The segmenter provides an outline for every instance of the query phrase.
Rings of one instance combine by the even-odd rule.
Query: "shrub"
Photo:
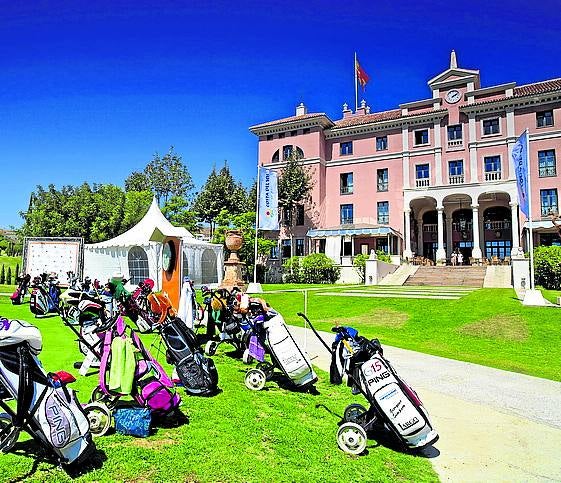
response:
[[[557,290],[561,289],[561,246],[539,246],[534,251],[534,259],[535,281],[536,285],[542,285],[544,288],[552,290]]]
[[[340,268],[336,266],[332,260],[324,254],[311,254],[305,257],[292,257],[283,263],[283,281],[286,283],[335,283],[339,277],[340,272]]]
[[[378,260],[388,263],[392,263],[391,257],[388,253],[387,255],[383,250],[377,250],[376,253]]]
[[[360,254],[356,256],[355,257],[353,261],[353,265],[360,278],[362,282],[364,282],[365,276],[366,261],[369,257],[369,255],[364,254]]]
[[[302,257],[295,256],[288,259],[283,262],[283,281],[286,283],[301,283],[300,277],[301,277],[300,273],[301,269],[300,262]]]

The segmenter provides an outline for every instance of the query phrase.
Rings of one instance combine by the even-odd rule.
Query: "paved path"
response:
[[[440,436],[439,441],[426,452],[442,481],[498,482],[506,481],[527,482],[542,482],[561,481],[561,383],[401,349],[384,346],[384,353],[401,376],[411,383],[422,399]],[[322,369],[329,371],[330,356],[312,332],[303,328],[291,326],[291,330],[299,343],[306,347],[313,363]],[[322,338],[330,344],[334,334],[322,332]]]

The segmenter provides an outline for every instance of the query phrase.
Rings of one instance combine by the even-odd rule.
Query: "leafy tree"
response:
[[[211,237],[213,235],[216,224],[216,220],[220,213],[225,210],[231,215],[236,215],[246,212],[252,208],[248,205],[248,199],[246,191],[241,182],[236,182],[232,175],[226,162],[218,173],[214,166],[203,187],[196,197],[193,206],[198,218],[202,221],[210,224]]]
[[[138,172],[134,171],[129,175],[125,181],[125,192],[138,191],[136,192],[145,191],[150,191],[150,182],[147,176],[144,172]]]
[[[30,205],[28,211],[21,214],[24,219],[24,223],[20,232],[22,236],[83,237],[86,243],[96,242],[112,238],[122,233],[138,222],[145,213],[152,199],[152,194],[148,192],[132,192],[126,193],[120,188],[114,185],[106,184],[94,184],[92,188],[90,184],[85,183],[77,187],[65,186],[59,191],[52,184],[46,189],[40,186],[32,193]]]
[[[255,260],[255,219],[256,213],[251,211],[241,214],[233,215],[223,209],[216,221],[218,226],[212,239],[213,243],[225,243],[225,232],[232,229],[237,229],[242,230],[243,244],[238,253],[241,260],[246,263],[246,274],[248,278],[252,279]],[[272,248],[278,245],[275,240],[268,239],[263,236],[262,232],[258,232],[257,245],[258,261],[257,259],[258,266],[264,267]]]
[[[296,207],[305,203],[310,200],[310,194],[313,186],[311,176],[308,170],[303,164],[301,155],[297,150],[293,150],[288,157],[285,166],[280,173],[278,181],[279,205],[283,210],[288,220],[294,220]]]
[[[162,209],[162,212],[167,219],[174,225],[184,227],[193,233],[199,232],[199,226],[198,226],[195,213],[189,209],[189,203],[185,198],[178,196],[173,196],[167,201]]]
[[[336,266],[332,260],[324,254],[320,253],[316,253],[301,257],[292,257],[288,259],[283,263],[284,281],[288,283],[335,283],[339,277],[340,273],[340,267]]]
[[[144,173],[148,180],[149,184],[159,203],[168,201],[171,196],[179,196],[188,198],[194,186],[192,179],[185,164],[183,162],[181,156],[174,152],[173,146],[171,146],[167,154],[162,157],[156,152],[153,158],[146,166]]]
[[[149,208],[154,196],[151,191],[130,191],[125,194],[125,198],[123,212],[123,218],[120,231],[123,233],[138,223],[146,214]]]

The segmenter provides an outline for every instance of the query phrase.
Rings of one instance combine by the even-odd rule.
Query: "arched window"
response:
[[[133,284],[137,284],[149,277],[149,271],[148,258],[146,253],[144,249],[138,246],[134,246],[129,250],[128,257],[128,265],[130,281]]]
[[[279,150],[278,150],[273,154],[272,161],[273,163],[278,162],[279,162]]]
[[[217,259],[216,255],[214,251],[210,249],[205,249],[202,254],[201,262],[202,274],[202,284],[216,283],[218,282],[217,267]]]
[[[295,145],[284,145],[282,149],[282,160],[285,161],[295,152],[298,159],[304,159],[304,154],[303,150],[299,147]],[[279,162],[281,154],[281,150],[279,149],[273,154],[272,159],[273,163]]]

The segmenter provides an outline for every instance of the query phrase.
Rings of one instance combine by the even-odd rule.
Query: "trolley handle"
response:
[[[305,314],[301,312],[298,312],[297,315],[303,318],[310,327],[314,333],[318,338],[323,345],[328,351],[332,355],[334,351],[330,348],[317,331],[313,325]]]

